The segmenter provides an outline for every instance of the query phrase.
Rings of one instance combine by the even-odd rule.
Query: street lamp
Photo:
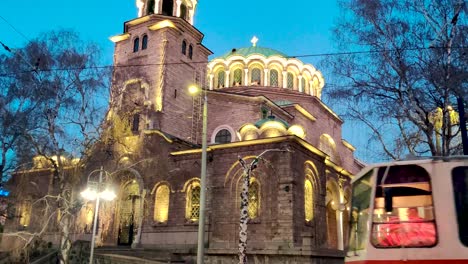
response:
[[[100,200],[101,198],[108,201],[112,201],[116,196],[115,192],[106,187],[103,191],[102,188],[102,179],[103,169],[102,167],[98,170],[93,171],[88,175],[87,184],[87,188],[81,192],[81,196],[86,199],[91,200],[96,200],[95,205],[93,227],[91,242],[90,257],[89,263],[91,264],[93,263],[93,259],[95,243],[95,237],[97,226],[98,213]],[[98,182],[92,181],[91,182],[90,178],[95,172],[99,172],[99,177]],[[106,173],[106,179],[107,177],[107,171]]]
[[[202,151],[201,172],[200,195],[200,207],[198,229],[197,257],[197,264],[202,264],[204,259],[204,243],[205,221],[206,187],[206,178],[207,156],[207,96],[206,89],[203,96],[203,100],[202,139]],[[189,88],[189,93],[193,95],[199,94],[202,90],[197,86],[192,84]]]

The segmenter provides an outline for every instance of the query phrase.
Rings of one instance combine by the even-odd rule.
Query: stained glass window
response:
[[[242,70],[240,69],[236,69],[234,72],[234,85],[241,85],[242,83]]]
[[[287,88],[292,89],[294,86],[294,76],[293,74],[288,72],[287,75]]]
[[[277,87],[278,87],[278,71],[276,70],[270,70],[270,86]]]
[[[249,200],[248,209],[249,219],[254,219],[258,217],[259,207],[260,202],[259,199],[259,185],[257,181],[253,180],[250,184],[248,195]]]
[[[251,72],[251,82],[252,84],[256,84],[260,85],[261,83],[260,84],[261,76],[261,70],[257,68],[253,68]]]
[[[168,186],[169,185],[161,185],[156,189],[155,200],[154,219],[155,221],[163,223],[163,222],[167,222],[168,218],[168,213],[170,197],[170,190]]]
[[[217,88],[221,88],[224,87],[225,81],[225,72],[222,70],[220,70],[219,72],[218,70],[217,79],[218,77],[217,82]]]
[[[307,221],[311,221],[313,217],[313,191],[311,181],[308,179],[305,180],[304,191],[304,200],[305,220]]]

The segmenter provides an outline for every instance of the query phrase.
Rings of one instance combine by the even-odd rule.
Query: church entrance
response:
[[[118,245],[131,245],[137,228],[137,224],[140,216],[140,202],[139,187],[138,183],[134,180],[126,185],[123,190],[120,200],[119,226],[118,237]]]

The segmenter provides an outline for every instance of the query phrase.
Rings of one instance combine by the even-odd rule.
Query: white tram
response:
[[[364,168],[352,181],[352,194],[348,249],[345,262],[358,264],[371,263],[468,263],[468,156],[457,156],[393,162],[378,164]]]

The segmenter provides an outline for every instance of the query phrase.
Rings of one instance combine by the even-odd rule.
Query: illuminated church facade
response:
[[[99,244],[112,247],[128,247],[148,252],[160,250],[177,253],[185,260],[193,258],[197,244],[198,221],[200,214],[200,181],[203,95],[192,96],[188,92],[188,86],[195,85],[202,88],[207,97],[207,192],[205,231],[206,263],[230,263],[236,259],[239,241],[240,189],[243,171],[239,158],[249,163],[265,150],[284,150],[267,152],[252,172],[249,193],[248,256],[257,263],[332,263],[341,261],[345,238],[351,178],[363,165],[353,157],[354,147],[343,139],[341,133],[342,119],[321,101],[322,91],[325,87],[324,75],[313,66],[275,50],[257,45],[258,39],[253,37],[251,46],[229,50],[226,54],[207,60],[212,52],[202,44],[203,34],[192,25],[197,4],[197,0],[137,0],[138,18],[124,23],[124,33],[110,38],[115,44],[114,63],[109,114],[106,118],[106,134],[113,140],[103,140],[93,148],[93,162],[88,163],[86,174],[102,166],[110,174],[109,179],[118,191],[117,200],[104,203],[99,213]],[[81,210],[77,225],[89,227],[77,239],[89,240],[94,203],[90,203]]]

